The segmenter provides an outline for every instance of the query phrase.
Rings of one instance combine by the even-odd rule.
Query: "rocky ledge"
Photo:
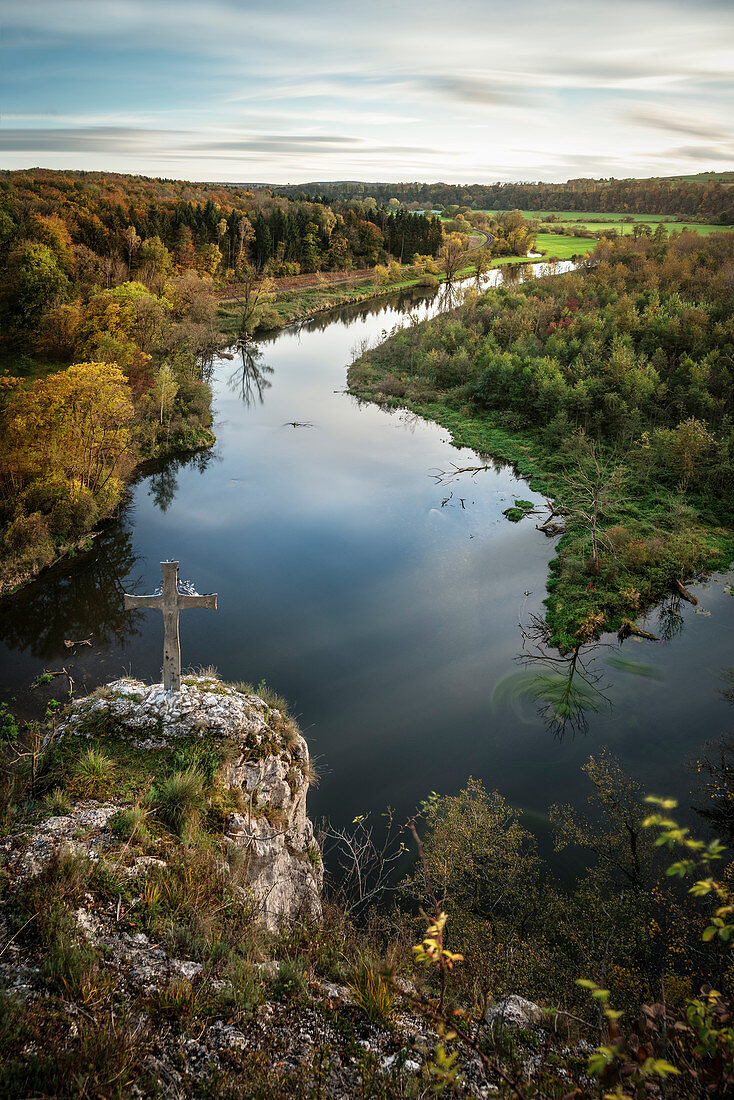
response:
[[[313,773],[307,745],[294,722],[259,696],[225,684],[212,676],[188,677],[177,692],[165,692],[160,684],[148,685],[133,679],[119,679],[74,704],[59,726],[57,736],[62,743],[72,738],[127,742],[149,761],[152,783],[156,782],[156,755],[188,747],[188,759],[196,759],[196,749],[206,748],[218,760],[214,782],[220,806],[225,806],[220,837],[229,864],[236,863],[242,895],[268,930],[298,919],[319,920],[321,913],[322,862],[305,802]],[[11,868],[20,875],[37,874],[53,855],[65,849],[97,860],[100,850],[115,843],[107,823],[132,804],[107,796],[102,804],[86,801],[39,824],[35,829],[12,839],[6,847]]]

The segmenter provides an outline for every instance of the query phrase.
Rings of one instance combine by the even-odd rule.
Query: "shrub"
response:
[[[249,961],[236,954],[229,957],[222,975],[227,984],[220,997],[220,1010],[226,1014],[236,1014],[241,1018],[251,1017],[263,999],[263,991],[258,972]]]
[[[404,381],[392,374],[387,374],[380,383],[380,391],[387,396],[402,397],[405,395],[406,386]]]
[[[54,548],[50,536],[47,522],[40,513],[36,512],[28,516],[17,516],[9,526],[5,534],[5,542],[8,550],[24,559],[40,565],[46,564],[52,560],[54,555]]]
[[[289,1000],[304,996],[307,990],[307,984],[303,964],[300,960],[284,960],[281,964],[277,975],[271,983],[271,991],[273,998],[281,1000]]]

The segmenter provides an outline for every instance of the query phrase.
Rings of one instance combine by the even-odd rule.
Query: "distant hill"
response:
[[[488,184],[461,184],[413,182],[393,183],[349,181],[325,182],[272,187],[273,193],[291,197],[319,197],[328,202],[358,200],[370,195],[379,204],[386,204],[391,198],[423,208],[455,206],[476,209],[506,210],[511,209],[676,215],[683,219],[734,225],[734,170],[682,176],[641,179],[574,179],[561,183],[517,182]]]

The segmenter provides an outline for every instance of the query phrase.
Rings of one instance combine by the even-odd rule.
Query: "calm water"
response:
[[[430,791],[453,792],[474,774],[524,809],[541,834],[550,801],[584,801],[588,789],[579,768],[591,752],[607,744],[649,788],[685,798],[692,780],[686,764],[702,743],[730,728],[732,715],[721,695],[721,669],[734,664],[734,601],[727,589],[731,576],[698,587],[701,610],[682,604],[679,616],[649,617],[649,629],[674,632],[669,642],[611,644],[592,655],[590,674],[604,694],[586,715],[587,727],[560,732],[517,686],[523,673],[520,625],[541,611],[553,543],[536,530],[532,518],[513,525],[501,513],[518,496],[542,502],[507,467],[441,484],[432,474],[484,461],[472,452],[451,447],[444,430],[403,413],[361,404],[343,392],[352,347],[406,321],[409,307],[423,315],[434,305],[406,302],[347,310],[259,343],[259,359],[219,360],[214,373],[217,445],[213,453],[170,464],[138,480],[120,517],[101,534],[92,553],[53,571],[0,608],[0,692],[24,705],[24,689],[41,670],[69,669],[80,692],[127,671],[145,679],[159,678],[162,647],[161,614],[123,612],[123,591],[151,592],[160,580],[159,561],[175,557],[200,592],[218,591],[220,611],[182,613],[181,634],[184,665],[215,665],[225,679],[265,681],[290,699],[322,769],[321,786],[310,795],[310,812],[342,822],[390,804],[407,813]],[[93,644],[71,655],[64,642],[90,636]],[[61,681],[39,692],[62,697]]]

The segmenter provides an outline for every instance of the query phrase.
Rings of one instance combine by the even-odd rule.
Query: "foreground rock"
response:
[[[320,893],[323,877],[321,858],[306,805],[311,769],[307,744],[294,723],[256,694],[244,693],[211,677],[188,677],[178,692],[164,692],[161,684],[148,685],[133,679],[120,679],[75,704],[58,729],[60,739],[120,738],[149,753],[153,780],[156,774],[156,753],[182,746],[208,745],[222,757],[216,781],[233,806],[223,822],[222,842],[236,851],[242,894],[268,929],[275,929],[282,923],[300,919],[319,920],[321,913]],[[18,874],[37,874],[55,851],[85,852],[94,859],[105,835],[99,831],[125,804],[105,798],[104,804],[77,806],[67,815],[55,816],[10,845],[11,864]]]

